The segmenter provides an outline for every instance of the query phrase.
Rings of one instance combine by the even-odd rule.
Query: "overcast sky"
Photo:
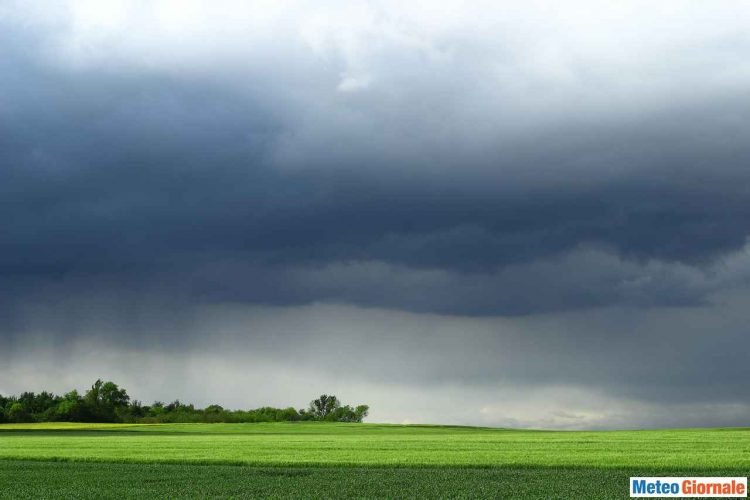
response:
[[[750,4],[742,1],[515,1],[253,1],[0,0],[0,393],[84,388],[97,378],[114,379],[141,401],[175,399],[242,409],[269,404],[301,407],[321,392],[334,393],[346,402],[371,404],[371,421],[456,423],[543,428],[618,428],[749,424],[750,418],[750,110]]]

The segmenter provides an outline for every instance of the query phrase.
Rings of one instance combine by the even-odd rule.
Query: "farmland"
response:
[[[79,424],[21,424],[0,426],[0,497],[23,498],[58,496],[139,497],[147,494],[164,497],[197,496],[298,496],[302,497],[401,496],[463,496],[570,497],[621,497],[626,494],[629,475],[746,475],[750,468],[750,429],[581,432],[528,431],[444,426],[407,426],[371,424],[275,423],[271,424],[177,424],[155,425]]]

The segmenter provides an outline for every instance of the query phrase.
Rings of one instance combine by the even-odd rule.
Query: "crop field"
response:
[[[368,424],[278,423],[270,424],[167,424],[155,425],[79,424],[28,424],[0,425],[0,498],[38,498],[237,497],[424,497],[627,498],[629,475],[723,475],[746,476],[750,468],[750,429],[581,432],[528,431],[446,426],[407,426]]]

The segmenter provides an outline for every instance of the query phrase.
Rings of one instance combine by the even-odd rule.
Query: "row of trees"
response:
[[[251,410],[229,410],[215,404],[202,409],[177,401],[167,404],[158,401],[149,406],[130,398],[125,389],[110,381],[97,380],[83,395],[74,390],[61,396],[44,391],[39,393],[25,392],[18,396],[0,397],[0,423],[49,422],[61,421],[84,422],[165,423],[209,422],[229,422],[233,423],[248,422],[315,421],[350,422],[361,422],[368,415],[369,407],[365,405],[356,406],[342,405],[336,396],[323,395],[312,401],[307,409],[261,407]]]

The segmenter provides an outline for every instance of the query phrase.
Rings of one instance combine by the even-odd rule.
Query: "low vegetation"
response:
[[[532,431],[466,427],[306,422],[289,423],[227,424],[13,424],[0,426],[0,459],[61,460],[106,462],[181,463],[270,466],[379,466],[498,467],[518,466],[641,467],[701,468],[743,467],[750,470],[750,430],[676,430],[587,432],[579,431]]]
[[[179,464],[175,465],[6,461],[0,461],[0,484],[12,485],[4,490],[0,485],[0,499],[12,500],[50,498],[142,499],[147,498],[181,499],[204,498],[309,498],[314,499],[337,498],[386,498],[390,499],[439,498],[587,499],[628,499],[628,477],[634,476],[672,475],[697,476],[715,475],[740,476],[748,474],[746,469],[687,469],[673,470],[599,467],[593,468],[568,467],[554,468],[527,467],[481,468],[371,467],[267,467]]]
[[[711,476],[745,476],[750,468],[750,429],[715,429],[591,432],[528,431],[446,426],[412,426],[315,422],[232,424],[118,424],[57,422],[0,425],[0,498],[252,498],[598,498],[628,498],[628,476],[686,475]]]
[[[202,409],[176,400],[167,404],[158,401],[150,405],[143,405],[139,400],[132,400],[125,389],[110,381],[97,380],[82,396],[76,389],[61,396],[45,391],[39,393],[25,392],[18,396],[0,397],[0,423],[61,422],[146,423],[242,423],[304,421],[350,422],[362,422],[370,410],[368,405],[351,406],[342,404],[335,395],[323,395],[312,401],[307,409],[262,407],[250,410],[229,410],[214,404]]]

